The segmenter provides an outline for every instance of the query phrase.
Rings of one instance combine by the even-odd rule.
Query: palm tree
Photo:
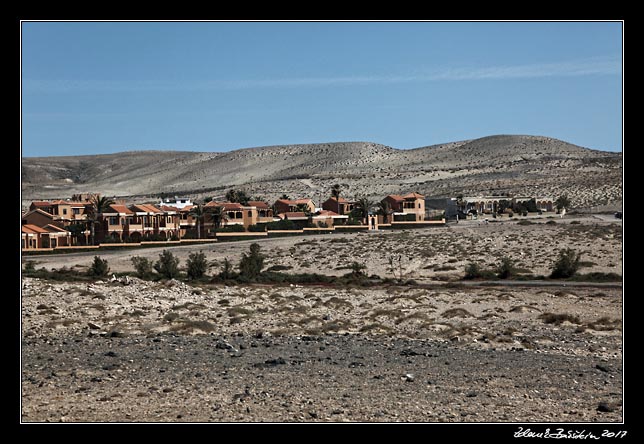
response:
[[[227,217],[224,206],[218,206],[216,207],[211,207],[210,211],[208,212],[210,213],[213,220],[215,229],[218,229],[220,226],[222,221],[227,220]]]
[[[285,193],[279,198],[282,200],[290,200],[290,197],[286,194]]]
[[[379,207],[376,213],[383,216],[383,222],[384,224],[388,223],[388,216],[393,213],[392,212],[390,203],[385,200],[378,203],[378,207]]]
[[[339,200],[341,192],[341,185],[339,184],[334,184],[331,189],[331,193],[334,198],[336,199],[337,203],[337,213],[340,214],[340,202]]]
[[[87,210],[88,218],[90,223],[91,239],[92,246],[95,244],[95,226],[99,221],[103,213],[107,212],[109,206],[115,203],[111,198],[106,197],[102,197],[97,194],[90,197],[90,205]]]
[[[353,212],[362,219],[364,224],[369,214],[370,209],[374,203],[369,199],[365,196],[358,198],[355,204]]]
[[[243,205],[247,205],[249,200],[250,200],[248,196],[244,190],[240,190],[232,189],[226,193],[226,198],[229,202],[233,202],[242,204]]]
[[[196,220],[197,232],[197,238],[201,238],[201,226],[205,217],[206,213],[203,206],[197,204],[190,209],[189,214]]]

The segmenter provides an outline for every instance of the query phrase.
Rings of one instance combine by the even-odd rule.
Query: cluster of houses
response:
[[[330,197],[318,207],[312,199],[278,199],[272,206],[263,201],[232,202],[210,201],[203,205],[197,205],[187,198],[166,199],[154,204],[150,203],[127,204],[123,201],[117,201],[108,205],[99,212],[93,209],[97,195],[85,194],[72,196],[69,200],[34,201],[22,216],[22,249],[54,248],[95,243],[157,241],[179,240],[189,238],[212,237],[217,230],[235,228],[240,231],[254,231],[265,230],[268,224],[288,220],[294,228],[316,227],[328,228],[355,223],[368,225],[370,229],[397,222],[418,223],[431,219],[458,218],[457,214],[486,213],[495,213],[505,206],[530,203],[530,207],[539,211],[553,211],[554,205],[552,198],[541,197],[537,198],[500,196],[431,199],[415,192],[402,195],[391,194],[382,199],[379,205],[380,212],[370,208],[365,216],[356,222],[355,211],[362,203],[339,197]]]
[[[288,220],[296,227],[331,227],[348,224],[357,203],[341,197],[331,197],[318,208],[311,199],[279,199],[271,206],[265,201],[249,201],[245,203],[212,201],[200,206],[193,203],[187,198],[177,198],[156,203],[130,204],[120,201],[110,204],[100,212],[92,211],[95,195],[74,195],[71,200],[33,201],[27,212],[22,215],[22,249],[52,248],[95,243],[124,242],[138,242],[146,240],[178,240],[189,237],[208,237],[221,227],[238,227],[244,231],[253,226]],[[359,223],[369,223],[375,228],[377,224],[386,224],[394,220],[423,221],[425,217],[425,205],[424,196],[417,193],[411,193],[406,195],[388,195],[383,200],[391,210],[381,215],[370,214],[368,221],[363,219]]]

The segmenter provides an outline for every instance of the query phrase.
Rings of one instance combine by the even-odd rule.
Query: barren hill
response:
[[[107,195],[136,198],[157,196],[161,193],[190,195],[195,198],[222,195],[230,187],[240,187],[252,194],[271,200],[286,192],[293,197],[310,196],[317,200],[327,197],[329,188],[335,183],[342,183],[345,196],[367,195],[377,199],[386,194],[414,191],[434,196],[488,193],[506,191],[516,194],[547,195],[557,196],[567,192],[576,207],[595,205],[622,205],[622,154],[587,149],[552,138],[535,136],[501,135],[406,150],[401,150],[371,142],[356,142],[277,146],[243,149],[222,153],[159,151],[140,151],[88,156],[22,158],[22,201],[46,198],[65,198],[79,192],[100,192]]]

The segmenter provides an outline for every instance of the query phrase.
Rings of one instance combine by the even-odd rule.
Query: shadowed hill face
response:
[[[512,136],[492,136],[474,140],[449,143],[408,150],[400,150],[374,143],[356,142],[278,146],[244,149],[221,153],[154,151],[127,152],[105,155],[35,158],[24,158],[22,164],[22,183],[23,199],[67,197],[74,193],[94,191],[117,196],[155,196],[162,192],[200,196],[223,194],[227,188],[244,186],[250,193],[272,200],[284,193],[294,196],[328,197],[330,186],[340,182],[345,196],[365,195],[380,199],[384,194],[416,191],[428,195],[478,194],[499,191],[508,191],[518,194],[546,194],[556,196],[567,191],[576,206],[622,200],[621,181],[622,173],[621,154],[586,149],[547,137]]]

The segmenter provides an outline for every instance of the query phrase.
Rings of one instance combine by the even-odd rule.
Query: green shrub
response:
[[[554,279],[565,278],[569,278],[575,275],[581,266],[580,263],[581,254],[570,248],[567,248],[559,251],[558,257],[554,264],[550,277]]]
[[[89,273],[91,276],[102,277],[106,276],[110,269],[107,260],[102,259],[98,256],[95,256],[92,265],[90,266]]]
[[[154,268],[159,274],[168,279],[171,279],[179,276],[179,259],[174,256],[170,251],[164,250],[159,256],[159,260],[154,264]]]
[[[267,229],[272,231],[283,230],[292,230],[296,229],[296,225],[293,221],[286,219],[285,219],[278,221],[274,222],[270,222],[266,224]]]
[[[327,223],[322,221],[318,221],[317,223],[317,227],[322,228],[328,228],[328,224]]]
[[[474,279],[479,279],[487,277],[486,272],[481,268],[479,264],[474,262],[469,262],[465,267],[465,274],[464,278],[469,280]]]
[[[187,232],[183,235],[183,239],[197,239],[197,234],[196,230],[192,229],[190,229],[186,231]]]
[[[253,242],[250,246],[249,254],[243,254],[239,265],[240,273],[240,277],[251,280],[257,279],[263,267],[264,257],[260,252],[261,248],[259,244]]]
[[[512,260],[507,257],[502,257],[501,262],[497,268],[497,277],[501,279],[507,279],[513,277],[517,274],[517,271]]]
[[[266,230],[266,224],[264,223],[258,223],[260,224],[251,225],[248,227],[248,231],[251,232],[265,232]]]
[[[208,264],[204,252],[197,252],[195,253],[190,253],[187,262],[187,274],[190,279],[198,279],[204,276],[208,268]]]
[[[368,267],[363,263],[353,262],[350,266],[353,275],[362,277],[366,276],[365,272],[363,271]]]
[[[243,225],[240,225],[236,224],[234,225],[230,225],[222,227],[219,228],[214,231],[218,233],[239,232],[244,232],[246,231]]]
[[[144,279],[149,277],[152,273],[153,269],[153,264],[148,258],[135,256],[131,258],[131,260],[136,272],[136,275],[140,278]]]
[[[230,262],[227,258],[225,258],[223,263],[221,272],[218,275],[219,278],[223,280],[229,280],[235,278],[235,274],[233,270],[232,264]]]
[[[35,272],[35,261],[31,260],[27,260],[24,265],[24,267],[23,271],[28,274],[31,273]]]

